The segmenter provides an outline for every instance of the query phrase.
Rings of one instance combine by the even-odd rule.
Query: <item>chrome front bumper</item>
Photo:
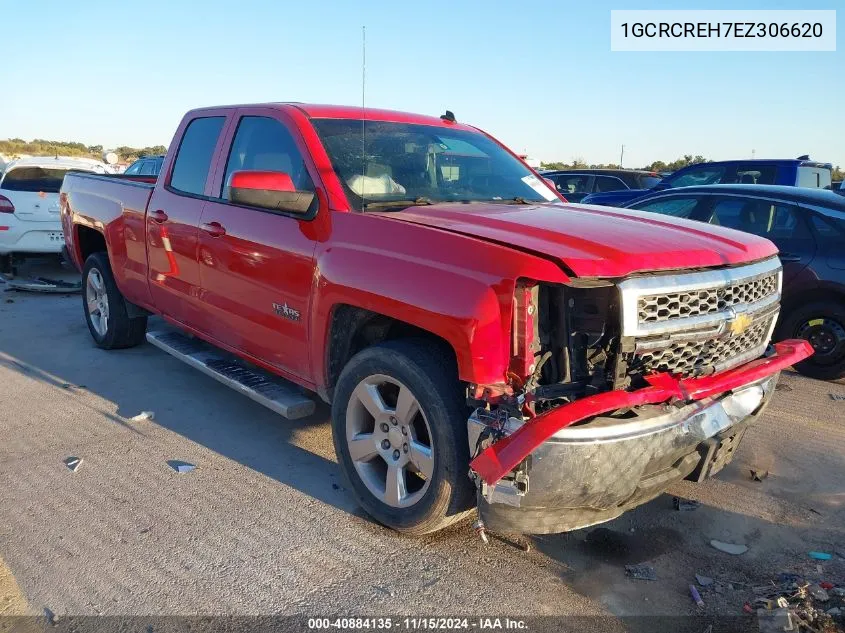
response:
[[[598,416],[583,424],[560,429],[530,454],[515,477],[506,477],[491,485],[481,481],[479,492],[479,513],[489,528],[507,532],[532,533],[553,533],[574,530],[606,521],[661,494],[671,483],[686,478],[701,480],[716,473],[730,461],[749,423],[761,414],[773,393],[778,373],[720,395],[680,406],[659,404],[639,406],[626,416]],[[469,445],[474,448],[487,425],[473,416],[469,421]],[[511,417],[506,430],[508,434],[516,432],[524,423]]]

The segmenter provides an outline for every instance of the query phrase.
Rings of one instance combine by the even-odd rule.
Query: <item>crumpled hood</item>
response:
[[[584,205],[515,205],[474,203],[470,204],[439,204],[409,208],[402,211],[382,214],[396,220],[419,224],[513,246],[557,261],[579,277],[621,277],[637,272],[699,268],[746,263],[775,255],[778,249],[768,240],[749,234],[704,223],[639,211]]]

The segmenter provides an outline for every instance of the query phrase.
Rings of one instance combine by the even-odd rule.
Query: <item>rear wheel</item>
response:
[[[83,269],[83,289],[82,296],[84,313],[91,335],[98,346],[105,349],[117,349],[135,346],[144,341],[147,322],[147,316],[129,318],[127,305],[114,280],[107,255],[100,252],[89,256]]]
[[[780,339],[799,338],[809,341],[814,350],[814,355],[794,366],[801,373],[810,377],[826,380],[834,380],[845,377],[845,304],[837,301],[819,301],[798,307],[788,314],[780,329]]]
[[[452,358],[432,345],[421,341],[403,340],[384,343],[365,349],[350,360],[338,380],[333,402],[332,421],[334,443],[342,470],[359,504],[378,522],[402,532],[418,535],[439,530],[462,518],[472,506],[473,488],[468,476],[469,455],[466,425],[467,414]]]

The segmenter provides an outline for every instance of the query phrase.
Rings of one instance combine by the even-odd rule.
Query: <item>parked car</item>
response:
[[[773,243],[760,237],[686,220],[628,218],[618,211],[569,207],[524,163],[488,135],[447,115],[434,117],[352,107],[277,103],[189,111],[177,130],[155,186],[117,177],[69,174],[62,189],[62,219],[69,250],[83,277],[82,311],[95,344],[106,349],[130,347],[144,341],[148,314],[160,314],[171,327],[146,332],[147,341],[287,417],[304,417],[315,410],[307,391],[330,403],[334,446],[351,495],[380,523],[414,535],[438,530],[467,514],[476,505],[486,526],[508,532],[546,533],[571,530],[605,521],[658,495],[678,479],[704,480],[731,460],[747,426],[757,418],[773,392],[778,371],[813,352],[806,340],[780,343],[763,359],[780,297],[781,266]],[[682,310],[664,313],[663,303],[726,291],[755,294],[741,316],[724,310],[690,317]]]
[[[695,164],[678,170],[658,183],[650,190],[643,189],[591,194],[583,199],[582,203],[609,206],[622,206],[652,192],[671,188],[715,184],[769,184],[818,188],[823,189],[831,185],[832,164],[809,161],[805,156],[797,159],[767,159],[711,162]]]
[[[753,185],[713,185],[658,192],[629,204],[628,208],[697,220],[759,235],[772,241],[778,246],[783,267],[783,299],[775,339],[803,338],[812,343],[815,354],[795,367],[804,374],[821,379],[836,379],[845,377],[845,232],[845,198],[830,191],[796,187]]]
[[[106,173],[106,165],[95,161],[55,157],[29,157],[8,162],[0,176],[0,272],[8,272],[13,266],[12,258],[35,254],[45,254],[60,253],[65,244],[59,214],[59,191],[64,177],[68,170],[74,170],[97,173]]]
[[[656,172],[615,169],[570,169],[562,170],[542,171],[541,175],[555,184],[557,190],[570,202],[578,202],[591,193],[623,190],[630,189],[650,189],[662,180]]]
[[[144,176],[149,177],[154,180],[159,174],[163,162],[164,156],[157,155],[155,156],[142,156],[131,164],[122,174],[126,176]]]

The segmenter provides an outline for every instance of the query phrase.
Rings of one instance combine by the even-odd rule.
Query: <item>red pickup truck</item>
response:
[[[758,417],[772,394],[778,371],[812,353],[803,340],[768,345],[779,307],[782,267],[769,240],[718,227],[635,211],[568,205],[533,171],[492,137],[446,114],[438,118],[372,109],[298,104],[264,104],[198,109],[183,117],[154,185],[119,177],[70,173],[61,188],[61,216],[69,254],[83,275],[83,312],[96,345],[106,349],[134,346],[146,340],[291,419],[314,412],[313,392],[332,406],[332,427],[338,461],[358,502],[380,523],[416,535],[443,528],[474,508],[490,529],[528,533],[561,532],[605,521],[660,494],[673,480],[707,478],[731,460],[748,424]],[[164,317],[147,332],[148,315]]]

